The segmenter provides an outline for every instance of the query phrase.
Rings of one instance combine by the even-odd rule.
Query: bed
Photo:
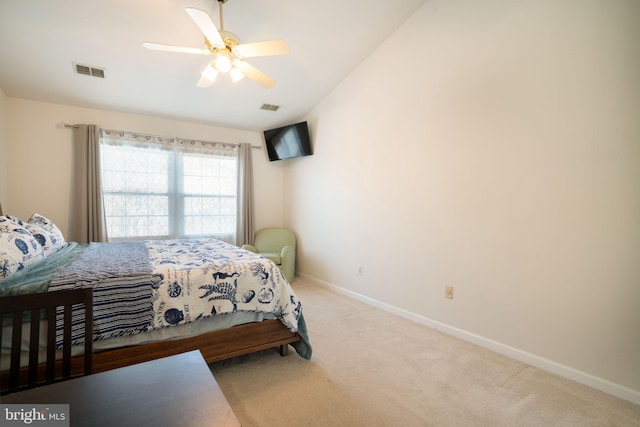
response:
[[[254,253],[214,239],[160,240],[80,244],[66,241],[55,224],[39,214],[34,214],[26,223],[12,216],[0,217],[0,296],[45,292],[80,287],[92,287],[94,294],[94,373],[183,352],[199,349],[208,363],[269,348],[278,348],[285,355],[290,344],[302,358],[309,359],[312,353],[301,304],[275,263]],[[83,334],[79,333],[73,338],[79,352],[82,347]]]

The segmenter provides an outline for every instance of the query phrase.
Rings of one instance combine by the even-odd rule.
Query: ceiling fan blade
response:
[[[186,8],[185,10],[194,21],[212,45],[218,47],[224,48],[225,46],[224,42],[218,30],[213,23],[211,19],[207,13],[201,10],[193,8]]]
[[[183,53],[196,54],[209,55],[210,53],[207,49],[203,48],[194,48],[177,46],[161,44],[147,42],[143,42],[143,47],[152,50],[172,52]]]
[[[259,84],[265,88],[271,88],[276,84],[275,80],[274,80],[256,68],[252,66],[246,62],[238,59],[232,62],[243,74],[252,80]]]
[[[281,40],[271,40],[269,41],[258,42],[238,45],[233,48],[234,52],[243,57],[271,56],[276,55],[286,55],[290,53],[289,47],[285,41]]]

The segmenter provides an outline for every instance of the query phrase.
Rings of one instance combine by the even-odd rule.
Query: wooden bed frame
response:
[[[281,356],[286,356],[288,352],[288,345],[301,339],[299,334],[291,332],[278,319],[274,319],[234,326],[230,328],[211,332],[196,336],[175,340],[155,342],[144,344],[95,352],[93,358],[93,372],[95,373],[156,359],[193,350],[200,350],[207,363],[214,362],[267,349],[279,347]],[[77,356],[78,361],[83,357]]]
[[[207,363],[219,361],[242,355],[272,348],[279,348],[280,354],[285,357],[288,353],[288,345],[301,340],[299,333],[292,333],[277,318],[258,322],[244,324],[187,338],[155,342],[105,350],[94,352],[92,374],[194,350],[200,350]],[[72,358],[71,375],[81,375],[83,371],[83,355],[79,355]],[[0,372],[0,384],[8,384],[9,370]],[[21,384],[25,381],[28,374],[28,366],[21,368],[20,377]],[[45,369],[45,363],[38,365],[39,376],[43,377]],[[56,371],[61,370],[62,360],[57,360],[56,365]]]

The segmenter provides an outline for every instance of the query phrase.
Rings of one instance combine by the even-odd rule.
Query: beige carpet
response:
[[[302,302],[314,353],[311,361],[302,360],[292,349],[288,357],[281,357],[274,349],[213,364],[213,373],[243,427],[326,426],[635,426],[640,426],[640,406],[614,397],[377,309],[296,277],[292,286]]]

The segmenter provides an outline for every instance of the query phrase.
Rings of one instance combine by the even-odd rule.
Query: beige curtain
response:
[[[240,246],[243,244],[253,244],[254,234],[253,188],[252,165],[252,149],[250,144],[240,144],[238,150],[238,185],[237,198],[238,202],[237,217],[236,245]]]
[[[106,226],[101,188],[99,143],[100,137],[100,129],[95,125],[79,125],[74,130],[73,153],[73,168],[72,183],[70,240],[83,243],[107,241]]]

